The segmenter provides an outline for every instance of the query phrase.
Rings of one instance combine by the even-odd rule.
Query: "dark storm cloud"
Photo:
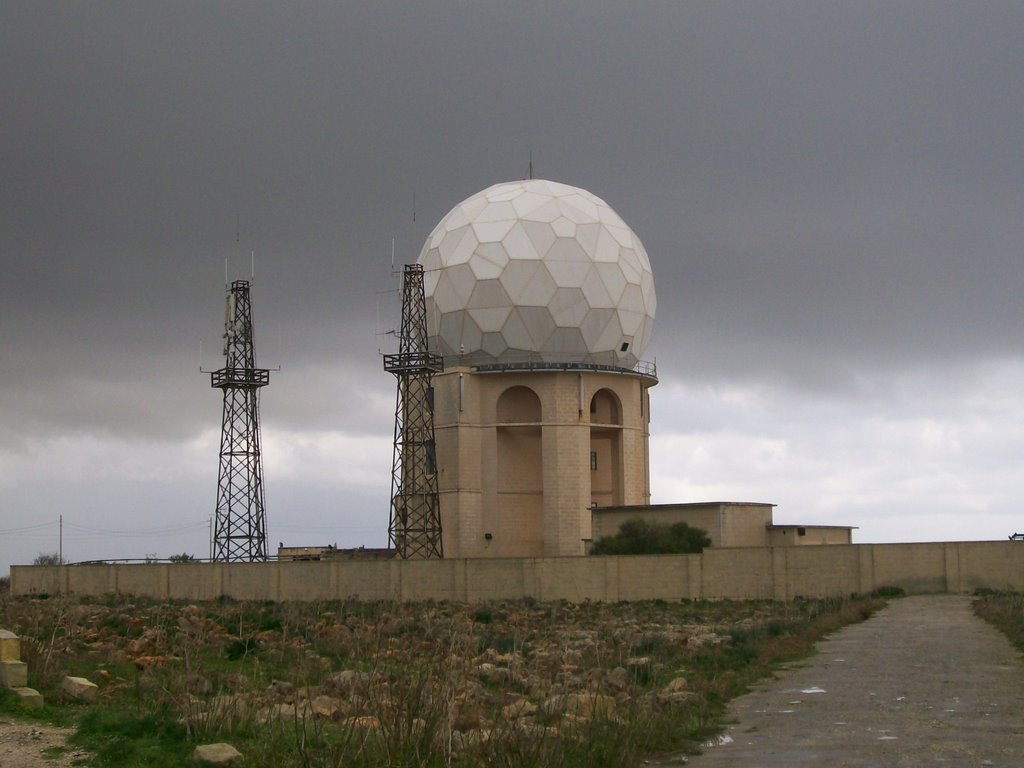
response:
[[[659,325],[688,328],[690,344],[716,368],[722,333],[752,341],[784,365],[797,358],[840,353],[862,363],[1006,351],[1017,337],[1016,300],[1021,284],[1021,152],[1016,131],[1022,112],[1020,8],[1007,5],[907,4],[717,4],[576,5],[386,4],[361,6],[199,3],[158,6],[95,5],[8,6],[4,12],[5,183],[5,306],[29,338],[54,340],[77,363],[125,351],[191,345],[201,332],[196,313],[214,325],[222,256],[257,249],[263,290],[258,318],[275,309],[300,326],[357,322],[371,316],[373,291],[386,287],[389,240],[398,235],[400,260],[412,259],[431,224],[457,201],[492,181],[524,174],[531,149],[540,173],[583,185],[606,197],[640,233],[652,253],[661,300]],[[292,335],[292,355],[330,354],[322,339]],[[237,215],[246,241],[234,246]],[[419,208],[415,227],[410,221],[414,193]],[[41,301],[57,316],[39,319]]]

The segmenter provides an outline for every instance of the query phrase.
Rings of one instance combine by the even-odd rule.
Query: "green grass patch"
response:
[[[11,716],[23,720],[30,720],[57,726],[67,726],[72,719],[64,709],[52,706],[48,702],[43,708],[28,708],[22,705],[20,699],[9,689],[0,687],[0,714]]]
[[[106,768],[178,768],[190,764],[193,747],[187,740],[185,727],[177,722],[173,712],[159,711],[138,715],[119,707],[97,706],[89,709],[78,719],[76,732],[67,740],[70,745],[88,751],[92,757],[89,764]]]

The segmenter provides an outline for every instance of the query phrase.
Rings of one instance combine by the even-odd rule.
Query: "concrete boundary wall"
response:
[[[710,549],[699,555],[626,556],[490,559],[455,559],[435,561],[285,561],[266,563],[103,564],[64,566],[13,566],[10,573],[12,595],[55,594],[99,595],[114,593],[173,599],[208,600],[224,596],[242,600],[326,600],[352,598],[367,600],[450,600],[470,602],[531,597],[538,600],[599,601],[629,601],[653,599],[785,599],[863,594],[885,586],[901,587],[909,593],[969,593],[979,588],[1024,591],[1024,543],[1012,541],[844,545]]]

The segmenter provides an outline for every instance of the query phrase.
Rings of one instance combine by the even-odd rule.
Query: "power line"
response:
[[[50,522],[36,524],[18,528],[0,529],[0,534],[8,534],[39,530],[56,527],[60,524],[55,520]]]
[[[209,521],[204,520],[173,526],[167,526],[149,529],[104,529],[64,522],[65,527],[90,534],[124,536],[140,536],[166,534],[194,530],[207,527]]]

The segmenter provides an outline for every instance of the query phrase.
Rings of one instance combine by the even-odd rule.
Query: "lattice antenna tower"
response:
[[[227,293],[225,320],[224,367],[211,373],[211,386],[223,391],[223,410],[213,548],[213,560],[223,562],[267,561],[266,523],[259,416],[259,390],[269,384],[269,370],[256,368],[249,280],[234,280]]]
[[[433,420],[433,375],[443,371],[443,357],[428,351],[423,267],[419,264],[404,265],[402,276],[402,310],[398,354],[383,355],[384,369],[397,377],[397,388],[392,477],[392,502],[389,529],[389,542],[400,559],[427,559],[443,557]]]

